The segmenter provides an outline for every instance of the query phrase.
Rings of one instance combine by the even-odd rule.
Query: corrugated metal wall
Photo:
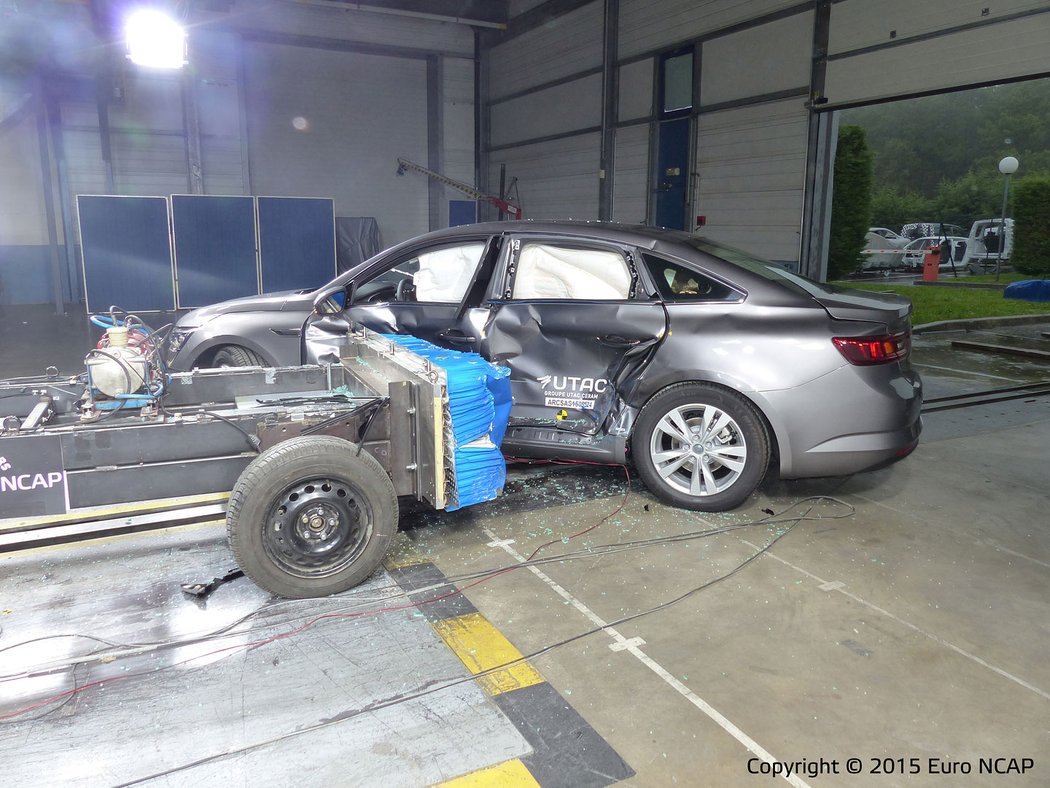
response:
[[[499,164],[506,164],[508,177],[517,177],[525,218],[598,218],[600,136],[593,131],[601,124],[601,75],[595,71],[602,66],[604,3],[596,0],[487,50],[482,67],[488,69],[490,92],[485,109],[488,115],[490,152],[488,156],[488,191],[498,193]]]
[[[444,174],[456,180],[473,185],[476,177],[475,152],[475,69],[473,60],[446,57],[443,61],[443,146],[441,167]],[[446,189],[446,199],[468,199],[464,194],[456,190]],[[447,221],[447,208],[443,213]]]
[[[799,259],[807,156],[809,113],[805,105],[812,66],[811,47],[799,45],[812,39],[815,15],[807,11],[704,41],[702,49],[700,104],[695,145],[696,174],[693,214],[707,217],[701,233],[774,260],[796,263]],[[803,94],[796,98],[770,101],[769,96],[794,91]]]
[[[398,155],[423,164],[427,161],[427,81],[425,60],[370,55],[267,44],[246,44],[245,59],[249,152],[253,190],[261,195],[333,197],[337,215],[377,217],[384,242],[393,243],[426,231],[429,226],[428,183],[417,175],[396,176]]]
[[[114,182],[118,193],[129,195],[165,195],[189,191],[186,137],[182,97],[182,74],[159,74],[128,68],[125,80],[125,98],[122,103],[112,106],[109,111]]]
[[[653,80],[654,58],[647,58],[620,67],[618,85],[618,113],[620,121],[628,121],[650,117],[653,111]]]
[[[236,34],[207,31],[194,38],[193,54],[195,79],[191,82],[198,110],[203,182],[205,193],[213,195],[238,195],[251,193],[248,164],[244,155],[245,147],[242,135],[243,120],[240,113],[241,75],[241,40]]]
[[[806,12],[731,34],[714,38],[703,43],[703,61],[701,69],[701,102],[703,106],[774,93],[785,90],[808,87],[812,65],[812,48],[799,42],[811,42],[814,25],[813,12]]]
[[[619,54],[621,58],[628,58],[639,54],[667,48],[675,44],[686,42],[698,36],[799,4],[798,0],[735,0],[731,3],[724,0],[620,0],[619,28],[620,32]],[[809,41],[804,39],[795,43],[804,48],[808,47]]]
[[[704,233],[781,261],[798,261],[803,248],[800,232],[806,207],[807,166],[818,169],[808,150],[812,111],[807,103],[812,91],[828,101],[817,109],[1050,72],[1050,6],[1043,0],[1010,0],[991,6],[981,0],[933,0],[917,4],[910,0],[840,0],[830,5],[828,57],[823,86],[809,84],[824,64],[814,57],[818,5],[797,0],[618,0],[618,122],[615,132],[611,217],[632,222],[645,217],[650,193],[650,134],[654,131],[653,70],[661,54],[695,44],[701,55],[693,162],[692,214],[706,216]],[[565,150],[576,150],[580,138],[546,139],[601,125],[601,34],[605,2],[593,2],[561,15],[552,3],[549,18],[528,14],[528,29],[517,29],[485,53],[489,82],[491,163],[499,158],[521,166],[521,189],[532,193],[531,215],[588,215],[600,182],[578,168],[567,178]],[[817,179],[812,210],[818,214],[829,195],[828,187]],[[550,187],[564,179],[573,185],[569,193]],[[582,198],[576,205],[565,197],[573,191]]]
[[[518,177],[521,205],[527,219],[594,219],[598,212],[598,189],[597,178],[600,138],[596,132],[549,142],[521,146],[490,153],[490,180],[487,188],[492,193],[498,193],[499,164],[506,163],[508,176]]]
[[[650,171],[650,128],[649,123],[617,129],[615,140],[615,173],[612,217],[614,221],[629,223],[645,223],[648,215],[648,206]]]
[[[534,93],[491,105],[491,140],[493,147],[596,127],[601,123],[601,74],[595,74],[567,83],[559,84]]]
[[[487,61],[491,90],[490,99],[496,99],[526,89],[602,66],[602,38],[603,2],[596,0],[576,10],[553,19],[539,27],[492,48]]]
[[[801,99],[777,102],[701,114],[698,121],[697,164],[699,183],[695,213],[706,216],[708,222],[701,233],[774,260],[798,261],[806,161],[808,116]]]
[[[97,105],[93,102],[75,101],[61,101],[59,108],[61,123],[61,143],[66,160],[70,195],[69,207],[73,223],[73,244],[79,244],[76,210],[76,194],[106,194],[106,171],[102,156],[98,127]]]
[[[991,5],[981,0],[928,0],[922,3],[890,0],[875,4],[861,0],[850,0],[832,5],[829,56],[825,94],[831,104],[874,100],[908,94],[1011,79],[1028,74],[1050,73],[1050,15],[1047,3],[1030,0],[1009,0]],[[927,37],[954,26],[964,27],[948,35]],[[863,48],[885,46],[870,52]]]
[[[314,5],[283,0],[237,0],[227,17],[239,27],[277,33],[382,46],[393,46],[471,57],[473,53],[474,43],[473,31],[467,25],[416,18],[401,14],[376,13],[339,7],[336,3]]]
[[[509,16],[514,17],[519,15],[545,2],[547,0],[509,0]]]
[[[422,176],[393,177],[397,155],[428,164],[428,132],[438,131],[437,163],[448,176],[470,183],[474,178],[474,116],[480,113],[486,190],[496,191],[500,162],[516,177],[527,216],[595,218],[599,208],[604,0],[582,3],[510,0],[511,28],[483,48],[484,104],[474,108],[474,31],[465,25],[318,5],[238,0],[218,26],[197,26],[191,42],[194,72],[188,88],[197,102],[204,191],[212,194],[266,193],[334,196],[342,213],[377,215],[387,243],[428,228],[429,183]],[[649,196],[649,143],[654,63],[669,49],[697,44],[702,56],[695,127],[694,213],[708,216],[707,232],[783,260],[797,259],[807,160],[810,79],[824,64],[813,60],[816,2],[793,0],[618,0],[619,127],[614,129],[611,215],[636,222]],[[1043,0],[933,0],[917,4],[908,0],[840,0],[830,5],[828,57],[819,110],[925,92],[1050,73],[1050,6]],[[113,177],[118,194],[161,194],[189,191],[187,136],[181,79],[143,74],[126,65],[125,96],[110,108]],[[76,193],[101,193],[107,187],[94,96],[58,100],[69,188],[67,214]],[[0,222],[0,249],[45,236],[39,179],[21,189],[19,203]],[[35,123],[25,120],[5,130],[0,161],[13,183],[32,179]],[[441,124],[431,129],[427,111],[427,56],[440,57]],[[240,51],[244,36],[246,67],[242,71]],[[291,124],[298,117],[308,123],[301,131]]]

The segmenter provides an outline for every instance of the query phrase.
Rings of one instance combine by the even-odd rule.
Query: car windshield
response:
[[[841,292],[840,288],[830,285],[819,283],[789,271],[769,261],[742,250],[707,239],[693,236],[686,242],[700,251],[725,260],[750,272],[800,291],[811,296],[818,296]]]

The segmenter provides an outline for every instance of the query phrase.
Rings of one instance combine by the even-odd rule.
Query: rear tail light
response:
[[[883,364],[906,359],[910,349],[910,330],[898,334],[858,337],[835,337],[831,340],[850,364],[863,366]]]

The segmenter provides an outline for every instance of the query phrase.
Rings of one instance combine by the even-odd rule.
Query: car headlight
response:
[[[176,326],[171,329],[168,336],[167,343],[168,352],[172,357],[178,353],[188,339],[197,329],[197,327],[186,327]]]

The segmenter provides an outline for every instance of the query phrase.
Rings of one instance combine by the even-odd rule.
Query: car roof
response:
[[[411,240],[418,241],[424,238],[431,240],[481,234],[525,233],[536,234],[577,234],[612,241],[647,247],[658,245],[661,241],[669,243],[683,243],[694,236],[682,231],[644,225],[597,221],[571,220],[518,220],[480,223],[438,230]]]

